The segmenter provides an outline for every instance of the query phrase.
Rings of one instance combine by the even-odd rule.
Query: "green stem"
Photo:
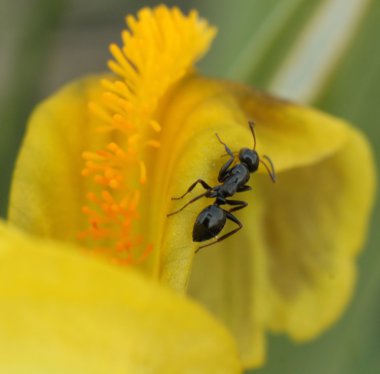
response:
[[[6,95],[4,99],[0,104],[0,120],[1,126],[0,149],[0,216],[5,216],[7,207],[9,184],[17,152],[28,116],[36,102],[48,64],[48,60],[63,13],[65,0],[31,0],[28,5],[30,9],[28,17],[25,23],[20,25],[22,28],[18,42],[14,49],[14,54],[9,68],[7,72],[8,82],[3,88]]]
[[[234,64],[227,70],[227,76],[236,79],[243,81],[248,81],[257,67],[265,56],[270,47],[271,47],[278,36],[290,21],[295,11],[302,1],[303,0],[285,0],[278,3],[268,18],[261,27],[252,36],[242,51],[237,57]]]

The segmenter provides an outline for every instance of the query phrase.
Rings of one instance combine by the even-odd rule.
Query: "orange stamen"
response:
[[[114,58],[107,63],[110,69],[116,76],[100,80],[104,91],[99,98],[89,103],[89,109],[103,122],[98,131],[111,133],[106,135],[118,140],[107,144],[101,149],[94,152],[88,151],[82,153],[85,164],[81,173],[84,177],[89,178],[91,192],[86,195],[88,204],[81,209],[88,221],[88,228],[79,234],[81,240],[88,239],[94,248],[93,254],[111,256],[113,262],[121,264],[137,264],[144,261],[153,248],[152,244],[146,243],[138,229],[137,223],[141,216],[142,191],[147,191],[149,169],[144,158],[148,146],[156,149],[160,149],[160,142],[155,138],[161,130],[161,126],[156,117],[156,110],[162,97],[174,83],[184,76],[195,60],[199,58],[207,48],[215,33],[214,29],[210,27],[193,12],[186,17],[177,8],[169,9],[165,6],[159,6],[154,9],[145,8],[140,11],[137,19],[131,16],[125,18],[129,29],[122,32],[123,47],[110,44],[110,52]]]

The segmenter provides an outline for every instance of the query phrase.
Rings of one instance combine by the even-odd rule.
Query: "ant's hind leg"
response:
[[[186,196],[189,193],[193,190],[198,183],[200,183],[203,187],[203,188],[207,190],[211,190],[213,188],[207,184],[204,180],[200,179],[199,179],[193,183],[184,194],[178,197],[173,197],[170,199],[175,200],[179,200]]]
[[[211,243],[199,247],[195,250],[195,254],[196,253],[201,249],[215,244],[224,240],[230,236],[238,232],[243,226],[243,225],[234,215],[227,211],[225,211],[226,215],[226,218],[232,221],[238,225],[240,227],[238,227],[226,234],[220,237],[215,241]]]
[[[244,208],[249,205],[248,204],[248,203],[244,201],[234,200],[225,200],[227,205],[235,206],[227,211],[230,212],[230,213]]]

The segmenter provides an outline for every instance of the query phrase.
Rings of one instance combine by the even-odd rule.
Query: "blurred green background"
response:
[[[184,10],[195,8],[212,23],[218,26],[219,33],[211,51],[201,63],[199,68],[206,74],[247,82],[260,88],[314,106],[350,121],[363,130],[372,143],[378,165],[380,154],[380,42],[380,0],[256,0],[194,1],[163,1],[168,5],[178,5]],[[28,116],[35,105],[62,85],[79,76],[106,69],[109,41],[120,41],[119,33],[124,25],[124,15],[135,11],[143,5],[156,5],[158,1],[98,0],[0,0],[0,215],[6,216],[7,195],[12,170]],[[331,329],[314,341],[303,345],[296,345],[284,336],[269,336],[268,365],[254,373],[329,373],[380,373],[380,231],[380,213],[378,203],[375,208],[367,247],[359,260],[360,272],[356,296],[342,319]]]

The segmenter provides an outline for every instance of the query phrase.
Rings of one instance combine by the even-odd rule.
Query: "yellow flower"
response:
[[[123,48],[111,44],[112,61],[108,64],[114,75],[92,76],[70,84],[38,107],[31,118],[14,175],[9,212],[9,220],[33,237],[0,225],[1,284],[6,285],[0,313],[2,363],[8,368],[32,367],[47,370],[106,372],[239,372],[241,366],[250,367],[261,365],[265,360],[265,335],[267,331],[286,333],[299,342],[315,337],[339,318],[351,297],[355,280],[355,259],[363,244],[374,191],[374,168],[369,146],[361,134],[343,121],[311,109],[277,99],[240,85],[201,77],[191,66],[207,49],[216,31],[193,11],[187,17],[178,10],[160,6],[153,9],[143,8],[137,18],[127,17],[128,31],[123,32]],[[173,202],[170,197],[181,195],[198,177],[215,186],[225,151],[214,132],[234,151],[254,144],[247,122],[254,119],[258,153],[271,155],[278,175],[278,184],[271,184],[264,168],[252,176],[253,190],[237,197],[250,205],[236,214],[245,226],[237,234],[194,255],[197,244],[191,241],[192,228],[198,213],[212,200],[202,198],[178,214],[168,218],[168,213],[181,207],[185,201]],[[201,307],[183,295],[176,295],[173,290],[189,294],[225,324],[237,342],[239,354],[229,333]],[[189,198],[201,193],[195,189]]]
[[[223,327],[196,304],[141,276],[131,269],[125,271],[85,255],[74,246],[30,237],[1,224],[0,229],[0,282],[1,297],[0,320],[0,372],[5,373],[183,373],[189,372],[222,373],[238,373],[240,365],[234,341]]]

